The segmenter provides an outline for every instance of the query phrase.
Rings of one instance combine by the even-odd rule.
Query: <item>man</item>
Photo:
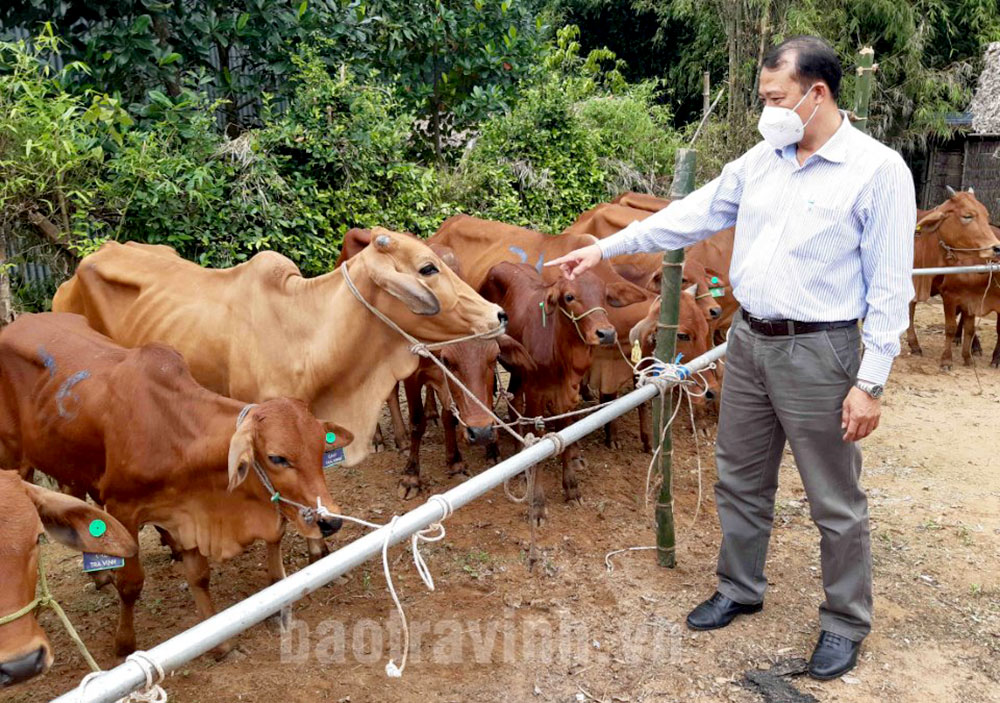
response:
[[[735,224],[737,231],[730,274],[734,294],[743,306],[730,331],[716,451],[719,480],[715,488],[722,535],[717,571],[718,590],[689,614],[686,624],[695,631],[726,627],[738,615],[761,611],[766,584],[764,564],[771,529],[779,465],[786,440],[790,444],[808,498],[812,519],[819,529],[825,602],[819,607],[821,632],[808,669],[818,680],[838,677],[855,666],[861,642],[870,630],[872,605],[870,539],[867,502],[860,484],[861,454],[857,443],[878,427],[880,398],[907,322],[907,305],[913,294],[911,279],[915,200],[912,177],[899,154],[854,128],[837,104],[842,72],[836,53],[818,37],[794,37],[772,49],[764,59],[758,89],[765,106],[758,126],[765,140],[725,167],[719,177],[682,200],[608,238],[553,261],[570,279],[596,264],[602,257],[681,248]]]

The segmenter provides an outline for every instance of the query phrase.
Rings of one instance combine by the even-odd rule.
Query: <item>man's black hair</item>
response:
[[[804,91],[819,80],[826,83],[835,101],[839,99],[840,85],[843,73],[839,57],[833,48],[822,39],[814,36],[795,36],[784,41],[770,49],[763,59],[763,67],[773,70],[791,61],[794,67],[794,76]]]

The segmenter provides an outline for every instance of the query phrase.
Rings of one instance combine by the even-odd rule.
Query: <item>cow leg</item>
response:
[[[605,443],[606,447],[615,450],[621,449],[621,444],[618,438],[619,430],[617,418],[608,422],[605,426]],[[614,393],[610,394],[604,393],[600,393],[600,402],[603,403],[614,400],[618,395]]]
[[[393,428],[394,440],[398,451],[403,451],[408,435],[408,428],[402,416],[399,399],[400,385],[397,383],[387,401],[390,413]]]
[[[464,461],[460,451],[457,439],[457,434],[458,420],[450,410],[444,409],[442,421],[444,431],[445,453],[448,473],[452,476],[459,474],[469,475],[468,469]]]
[[[916,355],[922,355],[922,351],[915,330],[914,321],[916,302],[917,301],[913,300],[909,302],[909,324],[907,330],[907,341],[911,354]]]
[[[562,465],[562,482],[565,500],[568,502],[574,502],[578,504],[582,504],[581,495],[576,474],[576,469],[584,467],[584,461],[580,454],[579,446],[575,443],[570,445],[566,449],[561,455]]]
[[[964,310],[960,310],[958,314],[958,321],[952,342],[954,346],[962,346],[962,336],[966,314]]]
[[[424,408],[425,416],[427,421],[436,423],[440,417],[438,406],[433,389],[429,385],[426,391],[426,395]]]
[[[404,500],[412,499],[420,493],[422,485],[421,481],[419,457],[421,442],[427,426],[427,420],[421,396],[421,385],[417,380],[407,379],[404,383],[410,418],[410,435],[411,439],[409,457],[398,484],[397,493],[398,497]],[[432,391],[428,387],[428,395]]]
[[[139,554],[134,557],[125,559],[124,566],[115,572],[115,583],[120,599],[119,621],[115,639],[115,655],[123,658],[136,650],[136,639],[134,623],[134,616],[135,604],[140,597],[144,582],[144,573]],[[123,523],[138,544],[138,530],[136,526]]]
[[[285,578],[286,574],[283,559],[280,539],[275,543],[266,542],[266,562],[269,586]],[[287,632],[291,624],[291,606],[286,606],[277,613],[269,617],[269,621],[275,625],[282,632]]]
[[[639,431],[644,453],[652,453],[651,423],[650,402],[648,401],[639,405],[638,409],[639,417]]]
[[[372,439],[372,448],[374,453],[378,453],[384,451],[386,447],[384,436],[380,424],[376,422],[376,427]]]
[[[997,315],[997,328],[998,340],[993,353],[990,365],[994,368],[1000,368],[1000,314]]]
[[[588,402],[593,401],[595,397],[593,392],[590,387],[587,383],[582,383],[580,387],[580,396],[583,401]]]
[[[956,316],[957,318],[957,304],[950,296],[942,295],[943,301],[945,328],[945,336],[942,353],[940,361],[940,369],[944,371],[950,371],[952,368],[952,347],[951,342],[956,333],[957,327]]]
[[[204,620],[214,615],[216,611],[210,595],[210,566],[206,557],[196,550],[185,550],[182,554],[182,561],[186,578],[200,616]],[[214,648],[211,652],[219,660],[232,650],[231,642],[226,641]],[[270,562],[270,552],[268,556]]]
[[[975,334],[975,315],[967,314],[963,309],[962,316],[963,325],[962,328],[963,337],[962,344],[962,350],[963,362],[966,367],[972,365],[972,355],[974,350]]]

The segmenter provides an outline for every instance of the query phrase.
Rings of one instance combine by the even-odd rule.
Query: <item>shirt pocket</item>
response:
[[[806,262],[831,263],[858,246],[857,236],[851,220],[852,216],[847,205],[825,205],[806,200],[788,225],[789,235],[789,253],[794,260]]]

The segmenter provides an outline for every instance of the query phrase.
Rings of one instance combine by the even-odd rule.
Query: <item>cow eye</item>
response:
[[[289,464],[288,460],[284,457],[279,455],[269,455],[268,458],[271,463],[277,466],[288,466]]]
[[[575,300],[575,296],[571,294],[566,294],[564,297],[565,302],[570,303],[574,301]]]
[[[964,221],[968,222],[973,220],[974,216],[970,214],[965,214],[967,215],[962,215],[961,219]]]
[[[424,276],[430,276],[439,273],[439,269],[432,263],[428,263],[419,269],[419,273]]]
[[[681,341],[690,341],[690,335],[686,333],[681,332],[677,332],[677,339]]]

